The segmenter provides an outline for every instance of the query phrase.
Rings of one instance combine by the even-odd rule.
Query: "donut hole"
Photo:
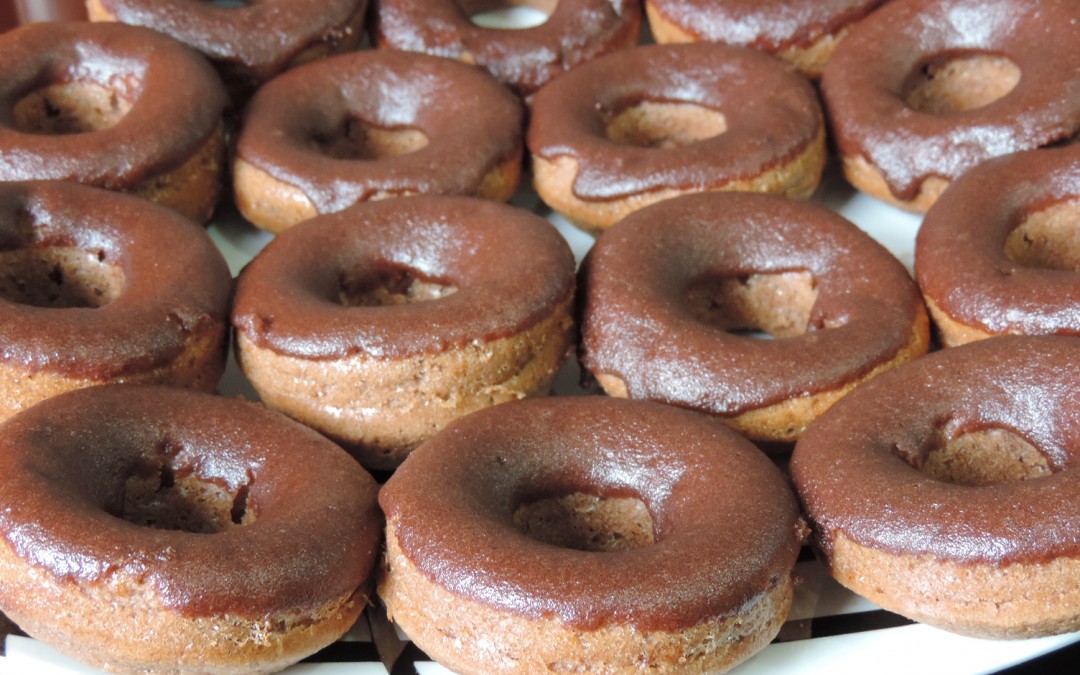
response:
[[[947,53],[933,56],[922,64],[909,78],[904,89],[904,98],[910,107],[920,112],[940,115],[974,110],[990,104],[1009,94],[1020,81],[1021,71],[1013,61],[1000,55],[977,53]]]
[[[457,287],[423,276],[413,269],[402,266],[387,266],[377,270],[355,275],[343,274],[340,280],[338,301],[344,306],[389,306],[437,300],[449,296],[457,291]]]
[[[350,160],[380,160],[408,154],[419,150],[428,145],[430,139],[421,131],[416,129],[383,127],[368,122],[358,117],[347,117],[332,131],[316,135],[313,141],[318,152],[333,159]]]
[[[125,116],[132,106],[132,102],[114,90],[94,82],[72,82],[52,84],[32,92],[16,102],[13,111],[13,124],[18,131],[29,134],[58,135],[75,134],[103,130],[115,125]]]
[[[248,504],[249,487],[245,485],[232,491],[214,482],[202,479],[186,471],[180,471],[166,462],[154,471],[143,471],[129,477],[125,483],[123,510],[118,516],[138,526],[200,534],[211,534],[254,522],[255,514]]]
[[[459,0],[458,4],[469,17],[471,22],[477,27],[502,30],[510,30],[531,28],[544,24],[555,10],[559,0]]]
[[[124,274],[120,267],[105,262],[103,252],[64,247],[44,247],[0,251],[0,297],[15,303],[45,308],[96,308],[106,305],[121,294],[124,284]]]
[[[726,117],[721,113],[694,103],[680,102],[642,101],[617,111],[606,123],[606,137],[617,144],[637,147],[669,149],[685,146],[721,135],[727,131]]]
[[[533,539],[562,548],[593,552],[605,552],[638,549],[655,543],[653,520],[644,502],[634,497],[603,497],[577,492],[571,494],[541,498],[521,504],[513,511],[513,523],[521,533]]]
[[[1028,215],[1006,238],[1005,252],[1009,259],[1024,267],[1080,272],[1080,199],[1074,199],[1056,204]]]
[[[254,0],[201,0],[204,2],[223,9],[240,9],[248,7],[254,4]]]
[[[804,271],[777,272],[733,276],[705,275],[691,282],[685,290],[684,301],[688,310],[699,321],[728,332],[763,338],[780,338],[797,336],[806,332],[809,326],[811,311],[817,299],[818,292],[812,274]]]
[[[1020,480],[1027,480],[1049,475],[1052,471],[1046,457],[1024,438],[1009,430],[997,428],[990,428],[953,435],[944,430],[920,462],[915,462],[916,467],[935,480],[968,486],[985,486]]]

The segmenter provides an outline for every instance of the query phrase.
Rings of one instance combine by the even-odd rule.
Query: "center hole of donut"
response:
[[[532,28],[543,24],[549,19],[557,4],[557,0],[460,0],[459,5],[470,17],[471,22],[478,27],[492,29],[511,30]]]
[[[670,149],[688,145],[721,135],[728,129],[725,116],[721,113],[693,103],[643,101],[618,111],[608,122],[606,132],[608,138],[617,144],[640,147]]]
[[[345,306],[388,306],[437,300],[457,292],[456,286],[441,283],[437,280],[425,277],[407,267],[388,266],[378,270],[356,275],[342,275],[339,285],[339,302]]]
[[[543,498],[520,505],[513,514],[513,521],[518,530],[533,539],[560,547],[582,551],[603,552],[636,549],[656,543],[652,517],[643,501],[632,497],[602,497],[581,493],[572,493],[568,495]]]
[[[1005,253],[1014,262],[1025,267],[1080,272],[1080,198],[1059,203],[1028,215],[1008,236],[1005,246]]]
[[[136,474],[126,480],[122,519],[140,526],[202,534],[217,533],[239,525],[247,525],[255,521],[254,511],[247,506],[249,487],[243,486],[233,492],[215,483],[176,472],[166,463],[156,473]]]
[[[983,107],[1006,96],[1019,83],[1021,72],[1014,62],[1005,57],[987,54],[943,54],[932,57],[913,73],[905,87],[904,96],[909,106],[918,111],[933,114],[946,114],[971,110]]]
[[[316,136],[314,142],[321,153],[334,159],[353,160],[373,160],[386,159],[415,152],[428,145],[429,139],[421,130],[407,128],[391,128],[376,126],[356,117],[349,117],[342,122],[337,129],[329,133]]]
[[[238,9],[247,7],[251,4],[251,0],[202,0],[216,7],[227,9]]]
[[[1009,430],[994,428],[963,433],[954,436],[945,431],[919,464],[915,461],[916,467],[935,480],[964,485],[983,486],[1021,480],[1027,480],[1049,475],[1052,471],[1044,455],[1026,440]]]
[[[797,336],[805,333],[808,327],[812,308],[817,298],[817,290],[812,274],[804,271],[785,272],[731,276],[706,275],[690,283],[686,289],[684,298],[687,309],[700,321],[725,331],[763,338],[773,337],[778,338]]]
[[[102,253],[63,247],[46,247],[0,251],[0,297],[15,303],[46,308],[96,308],[107,304],[117,297],[123,289],[124,276],[120,267],[106,263]]]
[[[118,123],[131,108],[131,102],[110,89],[93,82],[73,82],[53,84],[37,90],[25,96],[15,104],[13,112],[15,129],[24,133],[51,135],[75,134],[106,129]]]

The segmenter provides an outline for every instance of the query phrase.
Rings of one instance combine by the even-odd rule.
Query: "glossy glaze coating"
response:
[[[1080,146],[1053,150],[1035,150],[989,161],[957,180],[928,213],[916,238],[916,277],[924,294],[952,319],[992,334],[1006,333],[1080,335],[1080,273],[1070,270],[1026,266],[1009,258],[1005,249],[1010,234],[1032,213],[1069,200],[1080,199]]]
[[[485,67],[500,81],[522,96],[529,96],[552,78],[592,58],[636,44],[639,37],[642,11],[640,3],[633,0],[559,0],[544,23],[526,29],[506,30],[476,26],[470,19],[471,13],[484,8],[485,2],[438,0],[419,2],[412,0],[380,0],[375,16],[375,39],[379,46],[453,58]]]
[[[834,538],[841,533],[861,545],[898,555],[929,555],[940,561],[1002,565],[1017,563],[1040,564],[1060,555],[1075,559],[1080,553],[1080,482],[1077,471],[1077,449],[1080,445],[1080,378],[1075,367],[1080,357],[1080,343],[1073,338],[1004,336],[937,352],[893,370],[861,386],[822,416],[797,444],[792,460],[792,474],[819,544],[827,555]],[[914,467],[934,446],[942,428],[948,424],[952,436],[987,429],[1002,429],[1015,433],[1033,445],[1045,457],[1054,475],[981,487],[937,481]]]
[[[917,288],[902,266],[890,253],[846,220],[819,206],[751,193],[707,193],[665,201],[631,215],[599,238],[584,262],[581,363],[590,372],[613,374],[625,382],[630,397],[651,399],[723,415],[735,414],[795,397],[816,394],[859,379],[909,346],[916,318],[924,312]],[[817,293],[805,334],[766,341],[730,332],[700,320],[690,309],[684,297],[692,283],[702,280],[784,272],[810,272]]]
[[[98,4],[119,22],[152,28],[196,49],[221,66],[226,73],[240,74],[257,81],[268,79],[284,69],[305,49],[324,42],[357,41],[360,21],[368,0],[248,0],[238,7],[224,7],[215,3],[196,0],[97,0]]]
[[[19,556],[57,579],[91,587],[108,585],[111,579],[137,579],[154,600],[186,617],[229,614],[247,619],[314,608],[356,591],[368,578],[377,556],[382,521],[375,502],[376,483],[345,452],[313,431],[252,403],[170,388],[114,385],[82,390],[51,399],[4,423],[0,448],[0,534]],[[191,477],[215,485],[235,496],[254,521],[207,534],[143,527],[122,519],[126,481],[133,476],[155,476],[167,467],[177,479]]]
[[[0,84],[0,180],[70,180],[118,190],[129,189],[147,179],[177,168],[197,152],[219,128],[226,99],[220,80],[208,63],[195,52],[149,29],[122,25],[77,22],[30,24],[0,35],[0,59],[6,73]],[[14,127],[13,108],[25,96],[47,85],[87,81],[100,84],[133,104],[120,121],[109,128],[75,134],[53,135],[21,132]]]
[[[96,255],[100,262],[120,268],[123,274],[122,291],[101,307],[50,308],[21,304],[0,297],[0,361],[33,372],[43,371],[100,380],[171,364],[192,336],[206,332],[215,324],[224,330],[232,281],[225,261],[204,230],[173,211],[133,197],[64,182],[0,183],[0,251],[67,246]]]
[[[495,202],[461,197],[419,197],[373,202],[305,222],[279,235],[243,271],[238,281],[233,316],[233,326],[260,347],[296,357],[325,360],[359,353],[378,358],[400,358],[457,349],[475,340],[484,342],[521,332],[549,315],[553,307],[570,299],[574,288],[574,258],[565,242],[547,222],[528,212]],[[456,287],[457,291],[432,301],[385,306],[344,306],[340,300],[345,278],[358,287],[376,287],[381,274],[403,272],[418,280]]]
[[[243,128],[237,142],[236,156],[288,184],[298,186],[322,214],[333,212],[381,193],[474,194],[487,173],[521,152],[522,109],[519,102],[487,75],[473,67],[437,57],[389,50],[368,50],[325,59],[288,72],[263,87],[248,105]],[[427,146],[405,154],[374,159],[336,159],[316,149],[318,141],[339,136],[355,121],[385,130],[416,130],[427,136]]]
[[[577,198],[589,201],[611,200],[664,189],[709,189],[742,179],[754,178],[801,155],[821,134],[823,123],[815,92],[806,80],[771,57],[751,50],[706,43],[683,45],[648,45],[601,58],[570,71],[540,91],[535,98],[526,142],[532,155],[548,160],[568,155],[580,164],[571,189]],[[690,103],[724,115],[727,131],[711,138],[672,148],[639,147],[610,141],[605,129],[614,116],[642,102]]]
[[[842,27],[863,17],[880,4],[882,0],[649,0],[661,16],[701,40],[754,48],[772,52],[794,47],[806,47],[822,36],[832,34]]]
[[[1070,0],[893,0],[858,25],[845,39],[830,60],[822,80],[822,90],[838,146],[845,157],[862,157],[879,170],[893,195],[906,201],[914,198],[923,180],[931,176],[951,180],[991,157],[1043,146],[1068,138],[1080,130],[1080,51],[1075,48],[1075,30],[1080,20],[1080,4]],[[916,112],[905,100],[907,82],[936,56],[1000,55],[1012,61],[1022,73],[1018,84],[1005,96],[981,108],[948,114]]]
[[[785,481],[768,459],[741,437],[706,417],[653,404],[591,397],[535,399],[492,407],[458,421],[415,451],[380,492],[380,504],[394,528],[403,552],[421,572],[456,595],[521,616],[555,618],[563,624],[589,630],[610,624],[632,625],[641,630],[677,630],[742,611],[774,578],[788,575],[800,548],[801,519]],[[636,497],[644,502],[653,518],[656,543],[619,552],[586,552],[553,546],[530,538],[514,528],[511,515],[519,505],[536,499],[578,492],[604,497]]]

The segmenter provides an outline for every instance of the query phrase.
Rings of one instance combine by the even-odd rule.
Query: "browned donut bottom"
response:
[[[260,673],[277,671],[338,639],[365,608],[383,524],[375,500],[377,485],[345,452],[314,432],[256,404],[173,388],[108,384],[55,397],[7,421],[0,429],[0,608],[25,631],[71,657],[98,668],[127,673]]]

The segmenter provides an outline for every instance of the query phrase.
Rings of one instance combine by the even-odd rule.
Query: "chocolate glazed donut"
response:
[[[168,206],[202,223],[210,217],[218,198],[225,161],[222,115],[226,100],[220,80],[206,61],[195,52],[153,30],[129,26],[77,22],[30,24],[0,35],[0,60],[6,72],[0,84],[0,180],[68,180],[131,193]]]
[[[669,200],[637,212],[600,236],[582,267],[582,337],[579,359],[610,395],[654,400],[719,415],[740,431],[759,440],[794,441],[815,417],[855,386],[886,369],[927,352],[929,340],[928,319],[916,287],[907,272],[890,253],[846,220],[819,206],[751,193],[710,193]],[[762,330],[776,339],[761,340],[740,332]]]
[[[1080,629],[1080,430],[1080,339],[1051,336],[1002,336],[930,354],[863,384],[820,418],[798,442],[791,460],[792,476],[814,529],[814,540],[834,578],[884,608],[951,631],[988,638],[1026,638]]]
[[[345,452],[313,431],[253,403],[171,388],[108,384],[55,397],[5,422],[0,436],[0,608],[30,634],[78,660],[118,673],[261,673],[277,671],[336,640],[351,626],[367,603],[383,522],[375,501],[377,485]]]
[[[713,419],[664,406],[596,397],[556,397],[503,404],[462,418],[419,448],[384,486],[378,499],[388,518],[386,568],[378,587],[390,615],[428,654],[458,672],[722,672],[766,646],[788,614],[793,568],[805,530],[784,478],[760,451]]]
[[[945,345],[950,346],[1005,333],[1080,336],[1080,238],[1077,224],[1080,211],[1080,145],[1066,148],[1030,151],[988,161],[957,180],[927,214],[916,239],[915,275]]]
[[[832,56],[822,79],[822,92],[848,180],[859,189],[888,202],[915,211],[926,211],[950,182],[988,158],[1070,140],[1080,131],[1080,52],[1075,45],[1075,27],[1080,20],[1080,3],[1068,0],[892,0],[857,26]]]

